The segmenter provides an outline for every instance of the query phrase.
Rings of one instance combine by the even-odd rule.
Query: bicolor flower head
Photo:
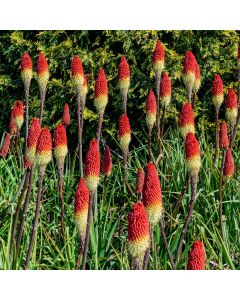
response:
[[[195,79],[193,89],[194,93],[197,93],[201,85],[201,73],[199,64],[198,64],[196,60],[195,69]]]
[[[94,104],[98,113],[99,114],[103,114],[108,101],[108,85],[104,70],[104,69],[101,68],[99,71],[97,79],[95,84],[94,99]]]
[[[196,77],[195,75],[196,63],[196,59],[192,52],[190,50],[186,52],[184,59],[183,67],[183,71],[182,75],[185,86],[188,91],[193,89]]]
[[[64,125],[63,124],[59,124],[56,128],[54,134],[54,153],[56,158],[59,165],[59,166],[63,166],[64,164],[65,158],[68,152],[67,139],[66,129]]]
[[[188,171],[191,175],[197,175],[199,171],[201,166],[200,147],[198,141],[195,136],[192,132],[189,132],[186,137],[185,145],[185,149],[186,161]]]
[[[164,68],[165,56],[165,50],[163,44],[158,39],[153,55],[153,69],[156,75],[157,74],[161,74]]]
[[[156,167],[155,166],[152,162],[149,162],[146,167],[145,176],[142,195],[143,197],[143,203],[147,211],[148,215],[148,219],[151,226],[152,227],[154,227],[161,217],[163,212],[162,197],[161,185]]]
[[[181,112],[179,118],[179,129],[181,134],[184,140],[186,137],[187,133],[192,132],[194,135],[195,131],[194,120],[194,115],[191,104],[188,102],[187,102],[182,105],[182,107]]]
[[[92,139],[90,142],[89,148],[86,155],[85,166],[85,176],[87,183],[88,188],[90,192],[94,192],[97,188],[99,183],[100,171],[100,156],[98,143],[96,139]]]
[[[24,120],[24,107],[21,101],[19,100],[18,100],[14,103],[12,111],[13,121],[19,132],[23,124]]]
[[[62,123],[64,126],[68,126],[70,123],[70,118],[69,105],[66,103],[65,103],[63,111],[62,122]]]
[[[112,159],[110,150],[109,146],[107,146],[104,151],[104,153],[102,163],[102,172],[104,175],[105,176],[110,176],[112,171]]]
[[[133,205],[132,210],[129,212],[128,217],[128,240],[129,252],[132,258],[137,261],[140,265],[142,263],[144,255],[150,244],[149,225],[147,213],[143,203],[139,202],[134,204]]]
[[[144,182],[145,175],[143,170],[140,166],[140,168],[138,168],[137,176],[136,185],[136,193],[138,194],[142,194]]]
[[[9,131],[11,135],[15,135],[17,131],[17,128],[14,122],[13,114],[13,110],[11,110],[11,115],[9,125]]]
[[[169,77],[167,72],[163,72],[161,79],[160,86],[160,98],[161,104],[163,107],[167,107],[169,105],[171,98],[171,81],[170,77]]]
[[[42,128],[41,132],[38,139],[36,147],[36,161],[39,167],[41,167],[45,168],[47,164],[51,161],[52,155],[52,143],[51,134],[49,129],[45,127],[46,128]]]
[[[71,68],[72,78],[74,86],[77,91],[81,91],[82,85],[83,87],[84,79],[84,73],[82,63],[78,55],[74,56],[72,61]]]
[[[130,69],[127,61],[125,56],[123,55],[121,58],[120,65],[119,63],[118,70],[118,82],[121,93],[126,94],[128,91],[130,84]]]
[[[40,122],[38,118],[33,118],[30,125],[28,133],[27,142],[27,156],[32,166],[35,163],[36,159],[36,148],[39,136],[40,136],[41,130]]]
[[[234,174],[234,161],[232,155],[231,149],[227,149],[226,156],[224,164],[223,173],[224,177],[228,179],[232,177]]]
[[[0,149],[0,158],[1,156],[5,158],[6,158],[7,155],[9,151],[10,146],[11,136],[9,133],[6,133],[4,140]]]
[[[156,122],[157,107],[156,100],[154,93],[152,90],[150,90],[147,98],[146,105],[146,119],[147,127],[151,130]]]
[[[228,91],[228,93],[226,99],[226,118],[230,123],[232,127],[235,123],[237,118],[238,112],[238,99],[236,94],[234,90],[235,89],[230,88]]]
[[[84,178],[81,178],[78,184],[77,189],[75,194],[74,209],[75,220],[76,226],[79,232],[82,243],[84,243],[86,231],[87,222],[87,218],[89,205],[89,191],[86,182]]]
[[[25,51],[22,57],[20,65],[21,72],[21,76],[24,84],[25,89],[28,88],[29,88],[30,82],[32,78],[32,62],[31,58],[28,53],[29,52]]]
[[[123,152],[129,151],[128,150],[131,139],[131,131],[129,119],[127,115],[126,114],[122,114],[119,119],[119,128],[118,132],[120,147]]]
[[[25,154],[23,159],[24,161],[24,168],[27,169],[31,168],[31,164],[28,158],[27,154]]]
[[[220,125],[220,136],[219,143],[221,148],[223,149],[227,149],[229,145],[228,134],[227,125],[225,121],[222,121]]]
[[[203,242],[199,240],[198,240],[193,243],[190,253],[189,251],[188,261],[187,270],[205,270],[206,262],[206,256]]]
[[[216,74],[214,77],[212,85],[212,100],[216,110],[219,111],[219,109],[222,103],[224,98],[223,83],[221,78],[220,75]]]
[[[49,76],[48,63],[43,52],[40,52],[37,61],[37,69],[36,67],[37,75],[37,79],[39,86],[41,92],[45,92],[46,91],[46,87],[49,79]]]

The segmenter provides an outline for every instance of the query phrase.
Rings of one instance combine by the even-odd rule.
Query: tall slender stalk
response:
[[[16,251],[16,257],[18,254],[19,250],[23,234],[26,217],[29,203],[32,187],[33,178],[34,172],[34,167],[33,165],[31,171],[30,169],[30,174],[28,186],[27,192],[23,208],[22,216],[21,221],[19,227],[19,232],[17,240]]]
[[[61,230],[62,238],[64,239],[65,226],[64,225],[64,211],[65,207],[63,195],[63,174],[62,170],[59,170],[59,180],[58,184],[59,190],[59,196],[61,203]]]
[[[25,270],[29,268],[29,265],[32,254],[34,244],[37,230],[38,225],[38,221],[39,217],[41,200],[42,188],[43,179],[45,168],[46,167],[40,167],[39,170],[39,174],[38,191],[36,205],[35,215],[34,219],[32,232],[31,236],[28,250],[26,260],[24,266]]]
[[[153,228],[150,227],[149,232],[150,239],[150,243],[149,247],[146,252],[144,257],[143,264],[143,270],[147,270],[149,257],[152,246],[152,242],[153,238],[152,239],[153,232]]]
[[[90,232],[91,216],[92,212],[92,204],[94,197],[95,192],[91,192],[90,198],[89,201],[88,213],[87,220],[86,232],[84,245],[83,254],[82,266],[82,270],[85,270],[86,268],[86,264],[88,248],[89,244]]]
[[[192,108],[194,112],[195,109],[196,95],[195,91],[192,96]]]
[[[224,240],[224,236],[223,219],[222,215],[223,211],[222,194],[223,176],[223,170],[225,162],[226,156],[226,150],[224,149],[223,148],[222,163],[220,171],[219,184],[219,220],[221,235],[223,240]]]
[[[20,211],[22,202],[23,199],[28,185],[29,176],[30,174],[29,170],[27,171],[26,171],[23,178],[24,180],[24,184],[18,201],[15,214],[14,221],[12,229],[12,232],[10,246],[10,257],[13,258],[14,242],[16,234],[17,225]]]
[[[124,182],[126,187],[128,191],[131,195],[131,196],[135,196],[134,192],[132,190],[127,178],[127,165],[128,151],[124,151],[123,156],[123,169],[124,175],[123,173],[124,178]]]
[[[81,261],[81,257],[82,251],[84,247],[83,243],[84,244],[83,242],[82,244],[81,238],[79,242],[78,251],[77,258],[75,266],[75,270],[79,270]]]
[[[176,254],[175,264],[175,268],[177,268],[178,261],[181,254],[182,250],[183,241],[186,235],[187,230],[190,223],[193,211],[194,206],[196,199],[197,185],[197,181],[198,177],[196,174],[192,174],[194,175],[191,175],[191,199],[188,213],[186,217],[185,221],[180,237]]]
[[[161,133],[160,132],[161,136],[161,140],[162,140],[164,131],[165,122],[166,108],[164,105],[162,115],[162,120]]]
[[[158,155],[160,158],[161,154],[161,146],[160,125],[160,89],[161,73],[156,73],[155,78],[155,87],[157,99],[157,111],[156,120],[157,128],[158,146]]]
[[[82,150],[82,124],[81,120],[82,118],[81,99],[80,90],[77,90],[77,109],[78,127],[78,141],[79,159],[79,163],[80,177],[83,177],[83,167]]]
[[[152,128],[149,128],[148,131],[148,142],[149,156],[149,161],[152,161],[153,159],[152,150],[151,146],[151,142]]]
[[[216,110],[216,119],[215,134],[215,147],[214,162],[214,167],[218,166],[217,165],[219,153],[219,120],[218,122],[219,116],[219,112],[220,111]]]
[[[42,90],[41,88],[40,90],[40,125],[42,125],[42,122],[44,110],[44,105],[46,94],[46,89]]]
[[[97,132],[97,136],[96,138],[98,142],[98,146],[99,145],[101,134],[103,120],[103,116],[104,112],[100,112],[99,114],[98,125]]]

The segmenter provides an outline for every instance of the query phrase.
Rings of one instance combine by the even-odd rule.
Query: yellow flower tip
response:
[[[183,79],[185,85],[188,90],[191,88],[193,88],[195,81],[195,74],[192,72],[188,72],[186,73],[185,73],[182,75]]]
[[[193,132],[191,133],[195,134],[195,128],[193,124],[186,124],[186,125],[179,128],[181,134],[184,140],[186,139],[186,135],[190,132]]]
[[[86,180],[88,188],[90,192],[94,192],[97,188],[99,183],[99,177],[94,175],[90,175],[92,176],[86,176]]]
[[[224,99],[224,98],[223,94],[219,94],[219,95],[212,96],[212,101],[214,105],[216,110],[219,110],[220,107]]]
[[[168,96],[164,96],[160,98],[160,102],[162,106],[162,107],[166,107],[169,106],[171,100],[171,96],[170,95]]]
[[[82,240],[84,240],[85,236],[87,223],[88,207],[86,207],[86,208],[76,214],[75,215],[75,223],[80,235]]]
[[[153,128],[153,127],[156,122],[156,113],[147,113],[146,116],[146,123],[148,128]]]
[[[56,158],[59,163],[64,163],[65,158],[68,152],[68,149],[66,144],[63,144],[58,146],[54,149],[54,153]]]
[[[186,160],[187,168],[190,174],[193,175],[197,175],[199,172],[201,165],[201,159],[199,155],[196,155]]]
[[[159,74],[163,71],[164,67],[164,60],[159,60],[155,62],[154,61],[153,68],[155,74]]]
[[[107,94],[102,94],[104,95],[101,95],[95,98],[94,100],[94,104],[96,109],[99,114],[104,112],[106,106],[108,102],[108,98]]]
[[[154,227],[159,221],[163,213],[163,209],[164,210],[162,205],[162,201],[155,201],[157,202],[150,205],[146,206],[146,209],[148,216],[149,223],[151,227]]]
[[[129,241],[128,246],[129,252],[132,257],[132,258],[142,260],[144,256],[146,251],[150,245],[150,242],[149,235],[146,235],[141,238],[137,240],[133,240]]]
[[[39,166],[45,166],[51,161],[52,157],[52,152],[50,151],[41,151],[41,152],[36,154],[36,161]]]
[[[131,140],[131,134],[129,133],[124,134],[123,136],[119,137],[120,147],[122,151],[127,151]]]
[[[129,78],[124,78],[118,81],[120,91],[124,92],[127,91],[128,91],[130,84],[130,78],[128,77]]]
[[[16,116],[14,120],[14,122],[17,128],[20,130],[23,124],[24,120],[25,119],[21,116]]]
[[[234,125],[235,122],[238,114],[238,112],[236,108],[231,108],[233,109],[227,109],[226,112],[226,116],[227,120],[232,124],[230,125]]]

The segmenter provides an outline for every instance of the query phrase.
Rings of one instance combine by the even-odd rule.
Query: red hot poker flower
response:
[[[75,194],[74,209],[75,218],[76,226],[79,231],[82,243],[84,243],[86,231],[87,223],[87,219],[89,204],[89,191],[86,182],[84,178],[81,178],[78,184],[77,189]]]
[[[206,256],[203,242],[199,240],[198,240],[193,243],[193,244],[190,252],[188,258],[188,262],[187,269],[190,270],[205,270],[206,260]]]
[[[160,181],[159,179],[157,170],[155,166],[152,162],[149,162],[146,167],[145,177],[144,181],[143,192],[143,203],[146,209],[148,214],[148,218],[149,222],[152,227],[160,220],[163,211],[162,200],[162,194]]]
[[[20,65],[21,72],[21,76],[24,83],[25,88],[28,88],[30,84],[30,82],[32,78],[32,62],[31,58],[28,53],[29,52],[25,51],[22,57]]]
[[[156,99],[154,94],[152,90],[150,90],[147,98],[146,105],[146,119],[147,127],[151,130],[156,122],[156,118],[157,108]]]
[[[35,163],[36,157],[36,147],[39,136],[41,132],[41,128],[40,124],[39,119],[35,118],[33,118],[30,125],[28,133],[27,142],[27,156],[29,160],[32,165]]]
[[[189,91],[189,90],[193,89],[193,88],[195,81],[195,73],[196,63],[196,59],[192,52],[190,50],[188,51],[187,51],[184,58],[183,69],[183,80],[187,90]]]
[[[106,176],[110,176],[112,171],[112,159],[110,149],[108,145],[105,149],[103,157],[102,166],[102,171],[105,177]]]
[[[234,161],[232,155],[231,149],[227,149],[225,161],[223,170],[223,174],[227,179],[231,178],[234,174]]]
[[[84,74],[84,80],[83,85],[81,89],[81,98],[82,106],[84,109],[85,105],[86,97],[88,90],[88,84],[86,76]]]
[[[197,93],[200,87],[201,83],[201,76],[200,67],[198,63],[197,62],[196,60],[195,69],[195,80],[193,88],[194,92]]]
[[[60,166],[62,167],[64,163],[64,161],[68,151],[67,142],[67,137],[65,125],[61,124],[57,126],[54,133],[54,153],[56,158],[59,165]]]
[[[43,128],[39,136],[36,147],[36,160],[39,166],[42,167],[46,167],[47,164],[51,161],[52,155],[52,143],[51,134],[48,128]]]
[[[68,126],[70,123],[70,118],[69,105],[66,103],[65,102],[63,113],[62,120],[62,124],[66,126]]]
[[[73,83],[78,92],[79,91],[80,91],[82,86],[84,82],[84,73],[82,63],[79,57],[79,56],[75,55],[72,61],[71,67],[73,68],[71,69],[72,75]]]
[[[129,119],[126,114],[122,114],[119,119],[119,129],[118,134],[119,132],[119,137],[120,147],[123,152],[128,151],[128,149],[131,139],[131,131]]]
[[[216,110],[218,111],[223,101],[224,95],[223,87],[223,83],[221,78],[220,75],[216,74],[214,77],[212,85],[212,100]]]
[[[18,129],[19,130],[20,130],[23,124],[24,120],[24,107],[21,101],[19,100],[18,100],[14,103],[13,108],[13,114],[12,112],[13,120],[15,125]]]
[[[228,93],[226,99],[226,117],[229,122],[230,122],[231,126],[233,126],[235,124],[238,113],[238,109],[237,111],[238,105],[238,101],[237,96],[234,90],[235,89],[230,88],[228,91]]]
[[[194,120],[194,115],[191,104],[188,102],[186,102],[186,103],[182,105],[182,107],[179,119],[179,126],[180,132],[184,140],[186,137],[187,133],[191,132],[194,133],[195,133]]]
[[[190,174],[193,175],[198,174],[199,171],[201,166],[200,149],[200,147],[198,141],[195,136],[192,132],[189,132],[186,137],[185,147],[185,151],[186,157],[187,168]]]
[[[108,101],[108,85],[104,70],[101,68],[99,71],[97,79],[95,85],[95,91],[94,100],[94,104],[99,115],[101,113],[103,114]]]
[[[90,143],[89,148],[86,155],[85,168],[85,176],[87,183],[89,191],[92,192],[96,190],[99,183],[100,169],[100,156],[98,143],[96,139],[94,139],[90,141]]]
[[[133,259],[135,259],[140,265],[142,264],[144,255],[150,244],[149,227],[148,219],[146,210],[144,206],[141,202],[139,202],[134,204],[128,216],[128,234],[129,252]]]
[[[118,67],[118,80],[120,91],[123,93],[127,93],[128,90],[130,85],[130,71],[129,66],[127,62],[126,58],[124,55],[121,57],[121,61]]]
[[[220,127],[220,141],[219,139],[220,147],[223,149],[227,149],[229,145],[228,135],[227,126],[226,122],[224,121],[222,121]]]
[[[160,84],[160,97],[161,103],[163,107],[167,107],[169,105],[171,98],[171,80],[167,73],[168,72],[163,72]]]
[[[17,131],[17,128],[14,122],[13,114],[13,110],[12,109],[11,114],[9,125],[9,131],[11,135],[15,135]]]
[[[155,74],[159,74],[163,71],[164,67],[165,57],[165,50],[163,45],[158,39],[153,55],[153,69],[155,73]]]
[[[143,169],[140,167],[138,170],[137,174],[136,187],[136,193],[138,194],[142,194],[144,182],[145,175]]]
[[[0,158],[1,156],[5,158],[6,158],[7,155],[9,151],[10,146],[11,136],[9,133],[6,133],[2,146],[0,149]]]
[[[37,64],[37,69],[36,67],[37,73],[37,78],[40,90],[44,92],[46,89],[47,83],[49,79],[49,76],[48,65],[47,61],[43,52],[40,52],[38,57]]]

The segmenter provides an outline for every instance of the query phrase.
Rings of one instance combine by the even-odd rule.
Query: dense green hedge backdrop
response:
[[[152,69],[152,55],[157,39],[160,39],[165,46],[166,52],[165,70],[169,72],[172,82],[172,102],[167,117],[167,126],[176,126],[179,111],[182,103],[186,98],[186,92],[181,77],[183,56],[187,50],[191,49],[195,55],[201,68],[202,84],[198,94],[196,117],[198,122],[204,123],[206,130],[210,129],[208,134],[214,134],[213,124],[215,115],[211,97],[211,87],[213,75],[218,72],[223,78],[226,93],[228,87],[237,88],[237,60],[236,56],[239,31],[117,31],[104,31],[0,31],[0,105],[1,109],[0,120],[0,129],[1,135],[8,127],[11,106],[16,99],[23,99],[23,86],[20,75],[19,65],[22,54],[27,50],[31,57],[35,67],[39,51],[43,50],[49,62],[50,80],[45,105],[44,124],[52,129],[61,118],[63,105],[66,101],[70,106],[72,122],[69,128],[69,133],[72,139],[76,141],[77,124],[76,117],[76,102],[71,80],[71,61],[74,55],[78,54],[83,62],[85,72],[89,82],[89,91],[87,96],[84,131],[84,139],[88,140],[95,135],[97,123],[97,116],[93,105],[94,85],[97,74],[100,67],[104,67],[109,84],[109,100],[104,118],[103,131],[103,136],[111,145],[117,138],[117,120],[121,112],[121,100],[117,84],[117,78],[118,66],[121,54],[125,54],[130,65],[131,73],[131,86],[129,91],[128,108],[128,114],[130,118],[132,129],[135,134],[132,144],[137,144],[142,137],[146,135],[145,114],[145,101],[149,89],[154,86],[154,75]],[[31,84],[30,93],[30,117],[38,116],[39,112],[38,87],[36,79],[36,72]],[[223,118],[225,113],[225,106],[221,106],[220,117]],[[70,146],[75,147],[76,143],[72,142]]]

